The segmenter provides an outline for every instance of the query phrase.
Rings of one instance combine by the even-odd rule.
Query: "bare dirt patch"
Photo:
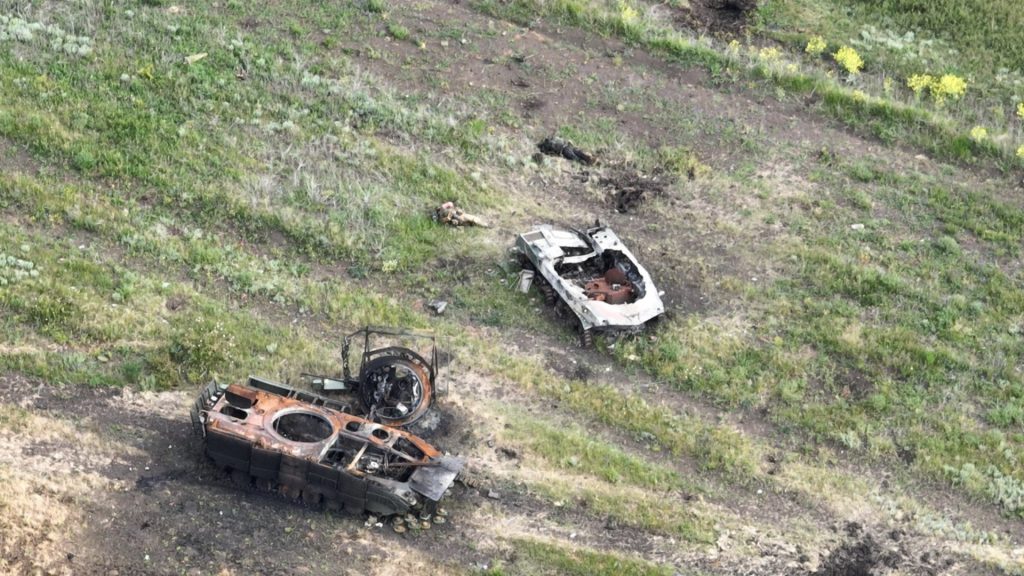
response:
[[[896,571],[931,576],[945,573],[955,565],[954,559],[930,552],[916,554],[909,549],[906,534],[899,527],[877,537],[858,523],[850,521],[844,529],[847,538],[824,557],[818,568],[810,575],[815,576],[868,576]]]
[[[29,153],[20,146],[13,142],[5,138],[0,137],[0,171],[7,172],[34,174],[39,174],[40,164]]]

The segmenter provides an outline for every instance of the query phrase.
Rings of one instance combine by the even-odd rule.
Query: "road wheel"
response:
[[[292,486],[285,484],[281,484],[278,488],[279,493],[289,500],[298,500],[301,495],[301,489],[297,487]]]
[[[232,481],[235,485],[241,488],[248,488],[252,482],[252,478],[246,471],[235,469],[230,472]]]
[[[318,491],[307,488],[306,487],[302,492],[302,499],[305,504],[311,507],[319,507],[322,499],[322,494]]]

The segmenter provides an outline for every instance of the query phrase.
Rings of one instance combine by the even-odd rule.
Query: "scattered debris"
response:
[[[533,281],[535,271],[527,269],[522,269],[519,274],[517,284],[517,289],[522,293],[528,293]]]
[[[368,419],[394,426],[404,426],[414,423],[426,413],[433,402],[440,384],[438,377],[438,355],[436,338],[433,334],[383,327],[366,327],[344,337],[342,348],[342,378],[303,374],[312,388],[326,392],[348,391],[356,394]],[[362,339],[363,349],[355,377],[350,364],[351,345],[354,339]],[[430,350],[412,350],[413,342],[427,342]],[[439,314],[445,309],[446,305],[440,306]]]
[[[635,211],[639,206],[650,198],[663,194],[669,182],[669,178],[661,170],[649,175],[645,174],[627,163],[614,167],[606,176],[601,176],[599,180],[600,185],[611,190],[616,211],[622,213],[629,213]]]
[[[250,376],[246,385],[223,386],[213,382],[203,388],[191,411],[193,429],[205,439],[205,454],[229,473],[236,484],[247,487],[253,484],[312,505],[344,510],[357,514],[365,512],[383,516],[416,512],[431,513],[464,466],[464,459],[445,455],[420,438],[406,432],[352,415],[344,403]],[[370,522],[379,527],[372,515]]]
[[[454,203],[449,201],[444,203],[434,210],[433,217],[435,221],[457,227],[466,226],[472,226],[489,227],[488,223],[480,217],[469,214],[457,207]]]
[[[500,493],[497,492],[493,490],[488,490],[487,495],[488,498],[496,500],[499,500],[501,497]]]
[[[581,163],[587,165],[593,165],[596,161],[592,155],[573,145],[570,141],[557,137],[546,137],[538,145],[538,149],[544,154],[551,156],[560,156],[569,160]]]
[[[187,65],[191,65],[207,57],[208,53],[202,52],[185,57],[185,61]]]
[[[523,266],[538,273],[536,284],[550,306],[560,301],[570,308],[578,317],[581,346],[590,346],[594,331],[616,332],[641,330],[646,323],[664,313],[664,306],[650,276],[610,228],[599,226],[584,231],[559,229],[549,225],[539,225],[529,232],[518,236],[516,242]]]
[[[443,314],[447,307],[448,302],[444,300],[435,300],[428,303],[428,307],[435,311],[436,314],[439,315]]]

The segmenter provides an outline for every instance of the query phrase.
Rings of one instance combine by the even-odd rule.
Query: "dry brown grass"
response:
[[[118,483],[97,471],[121,456],[117,447],[93,433],[79,428],[66,421],[28,412],[15,406],[0,403],[0,493],[0,572],[7,574],[73,574],[72,567],[67,564],[64,542],[74,533],[88,525],[89,519],[84,517],[81,504],[93,498],[95,493],[119,489]]]

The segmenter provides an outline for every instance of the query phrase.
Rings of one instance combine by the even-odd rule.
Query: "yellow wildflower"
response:
[[[822,36],[818,35],[810,38],[805,48],[805,52],[813,56],[817,56],[824,52],[827,47],[827,43]]]
[[[931,85],[930,89],[937,102],[943,100],[947,97],[957,100],[965,95],[967,84],[963,78],[950,74],[945,74]]]
[[[863,67],[864,63],[862,59],[855,49],[847,46],[842,46],[833,56],[835,59],[849,74],[854,75],[858,74]]]
[[[620,12],[620,17],[623,23],[628,24],[635,22],[638,18],[638,14],[636,10],[626,2],[620,0],[619,4]]]
[[[731,54],[735,55],[739,53],[741,45],[739,41],[734,39],[729,42],[728,46],[728,50]]]
[[[930,75],[926,74],[920,75],[915,74],[910,77],[907,82],[908,87],[914,92],[915,96],[919,97],[924,90],[932,85],[935,79]]]
[[[885,77],[883,81],[883,91],[886,96],[891,96],[893,89],[893,81],[891,77]]]
[[[970,137],[977,142],[980,142],[984,140],[988,137],[987,129],[982,126],[976,126],[971,129],[970,133]]]
[[[864,92],[858,89],[853,91],[852,96],[853,99],[858,102],[864,102],[868,100],[868,95]]]
[[[1016,111],[1017,116],[1023,119],[1024,119],[1024,102],[1020,102],[1022,103],[1018,103]]]
[[[786,71],[791,74],[795,74],[797,73],[799,68],[798,68],[797,64],[793,63],[789,63],[786,67]]]
[[[1016,156],[1022,159],[1024,159],[1024,145],[1022,145],[1017,149],[1016,154]]]
[[[775,47],[762,47],[759,52],[758,57],[763,60],[770,62],[775,61],[779,59],[781,54],[779,49]]]

